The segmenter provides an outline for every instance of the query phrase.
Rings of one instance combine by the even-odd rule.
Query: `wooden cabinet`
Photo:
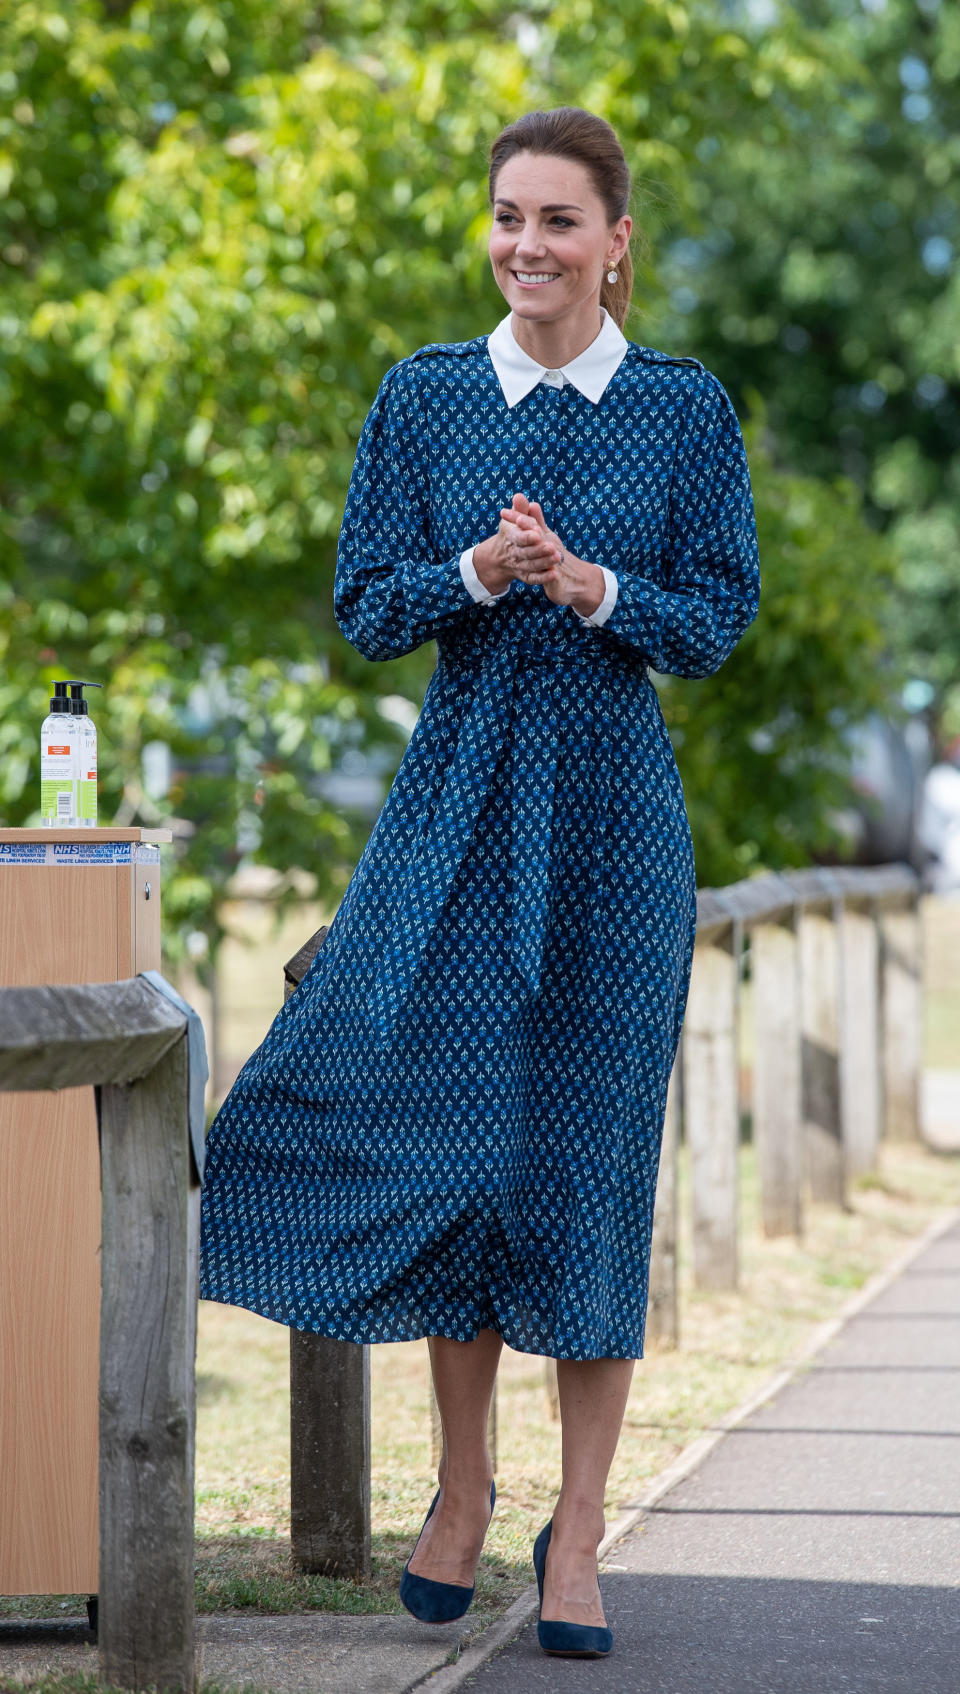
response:
[[[97,1123],[92,1089],[72,1089],[56,1093],[0,1094],[0,1593],[96,1593],[98,1585],[97,1463],[100,1205]],[[171,837],[162,831],[73,829],[69,830],[0,830],[0,987],[116,981],[160,966],[160,841]]]

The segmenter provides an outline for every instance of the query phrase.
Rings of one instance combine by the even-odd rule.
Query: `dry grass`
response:
[[[960,894],[950,897],[927,897],[922,901],[924,970],[924,1066],[932,1069],[960,1070]]]

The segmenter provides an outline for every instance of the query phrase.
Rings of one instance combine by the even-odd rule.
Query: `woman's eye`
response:
[[[555,225],[565,228],[573,226],[573,220],[562,216],[554,216],[550,221]],[[514,216],[506,211],[496,215],[495,221],[501,224],[515,221]]]

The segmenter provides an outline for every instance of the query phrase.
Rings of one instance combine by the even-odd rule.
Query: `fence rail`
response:
[[[159,975],[152,973],[108,985],[0,989],[0,1092],[94,1086],[97,1091],[101,1157],[102,1222],[99,1417],[99,1654],[101,1680],[115,1688],[190,1691],[195,1687],[194,1536],[194,1438],[197,1256],[206,1064],[200,1021]]]
[[[736,1288],[739,1274],[738,1158],[744,1112],[750,1112],[760,1171],[762,1226],[767,1236],[802,1233],[804,1206],[810,1200],[846,1207],[849,1180],[876,1165],[880,1141],[920,1138],[922,963],[918,877],[907,864],[875,867],[808,868],[698,892],[696,943],[684,1027],[668,1091],[655,1211],[646,1335],[667,1345],[679,1343],[677,1161],[681,1134],[689,1156],[693,1280],[699,1285]],[[292,1521],[294,1558],[305,1570],[362,1577],[370,1571],[369,1490],[370,1395],[367,1348],[298,1332],[291,1346]],[[751,1099],[741,1099],[739,1056],[744,971],[752,982],[754,1062]],[[285,968],[286,994],[298,987],[328,931],[318,930]],[[547,1360],[544,1379],[549,1415],[558,1416],[555,1363]],[[435,1459],[443,1436],[434,1401],[430,1425]],[[496,1396],[489,1433],[496,1443]],[[324,1470],[315,1461],[321,1450],[328,1457]]]

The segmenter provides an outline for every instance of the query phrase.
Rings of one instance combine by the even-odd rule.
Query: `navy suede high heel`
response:
[[[587,1626],[560,1620],[544,1620],[540,1618],[538,1622],[538,1641],[541,1648],[548,1653],[569,1656],[606,1656],[613,1649],[613,1633],[607,1626]],[[538,1535],[533,1548],[533,1560],[537,1578],[542,1612],[544,1577],[547,1551],[552,1531],[552,1518]]]
[[[444,1623],[463,1617],[474,1598],[475,1586],[442,1582],[409,1572],[409,1559],[401,1575],[399,1593],[402,1603],[418,1620],[430,1623]],[[440,1496],[439,1488],[424,1521],[424,1528],[435,1508]],[[496,1491],[495,1482],[491,1486],[491,1516],[495,1505]],[[410,1559],[415,1555],[416,1545]]]

